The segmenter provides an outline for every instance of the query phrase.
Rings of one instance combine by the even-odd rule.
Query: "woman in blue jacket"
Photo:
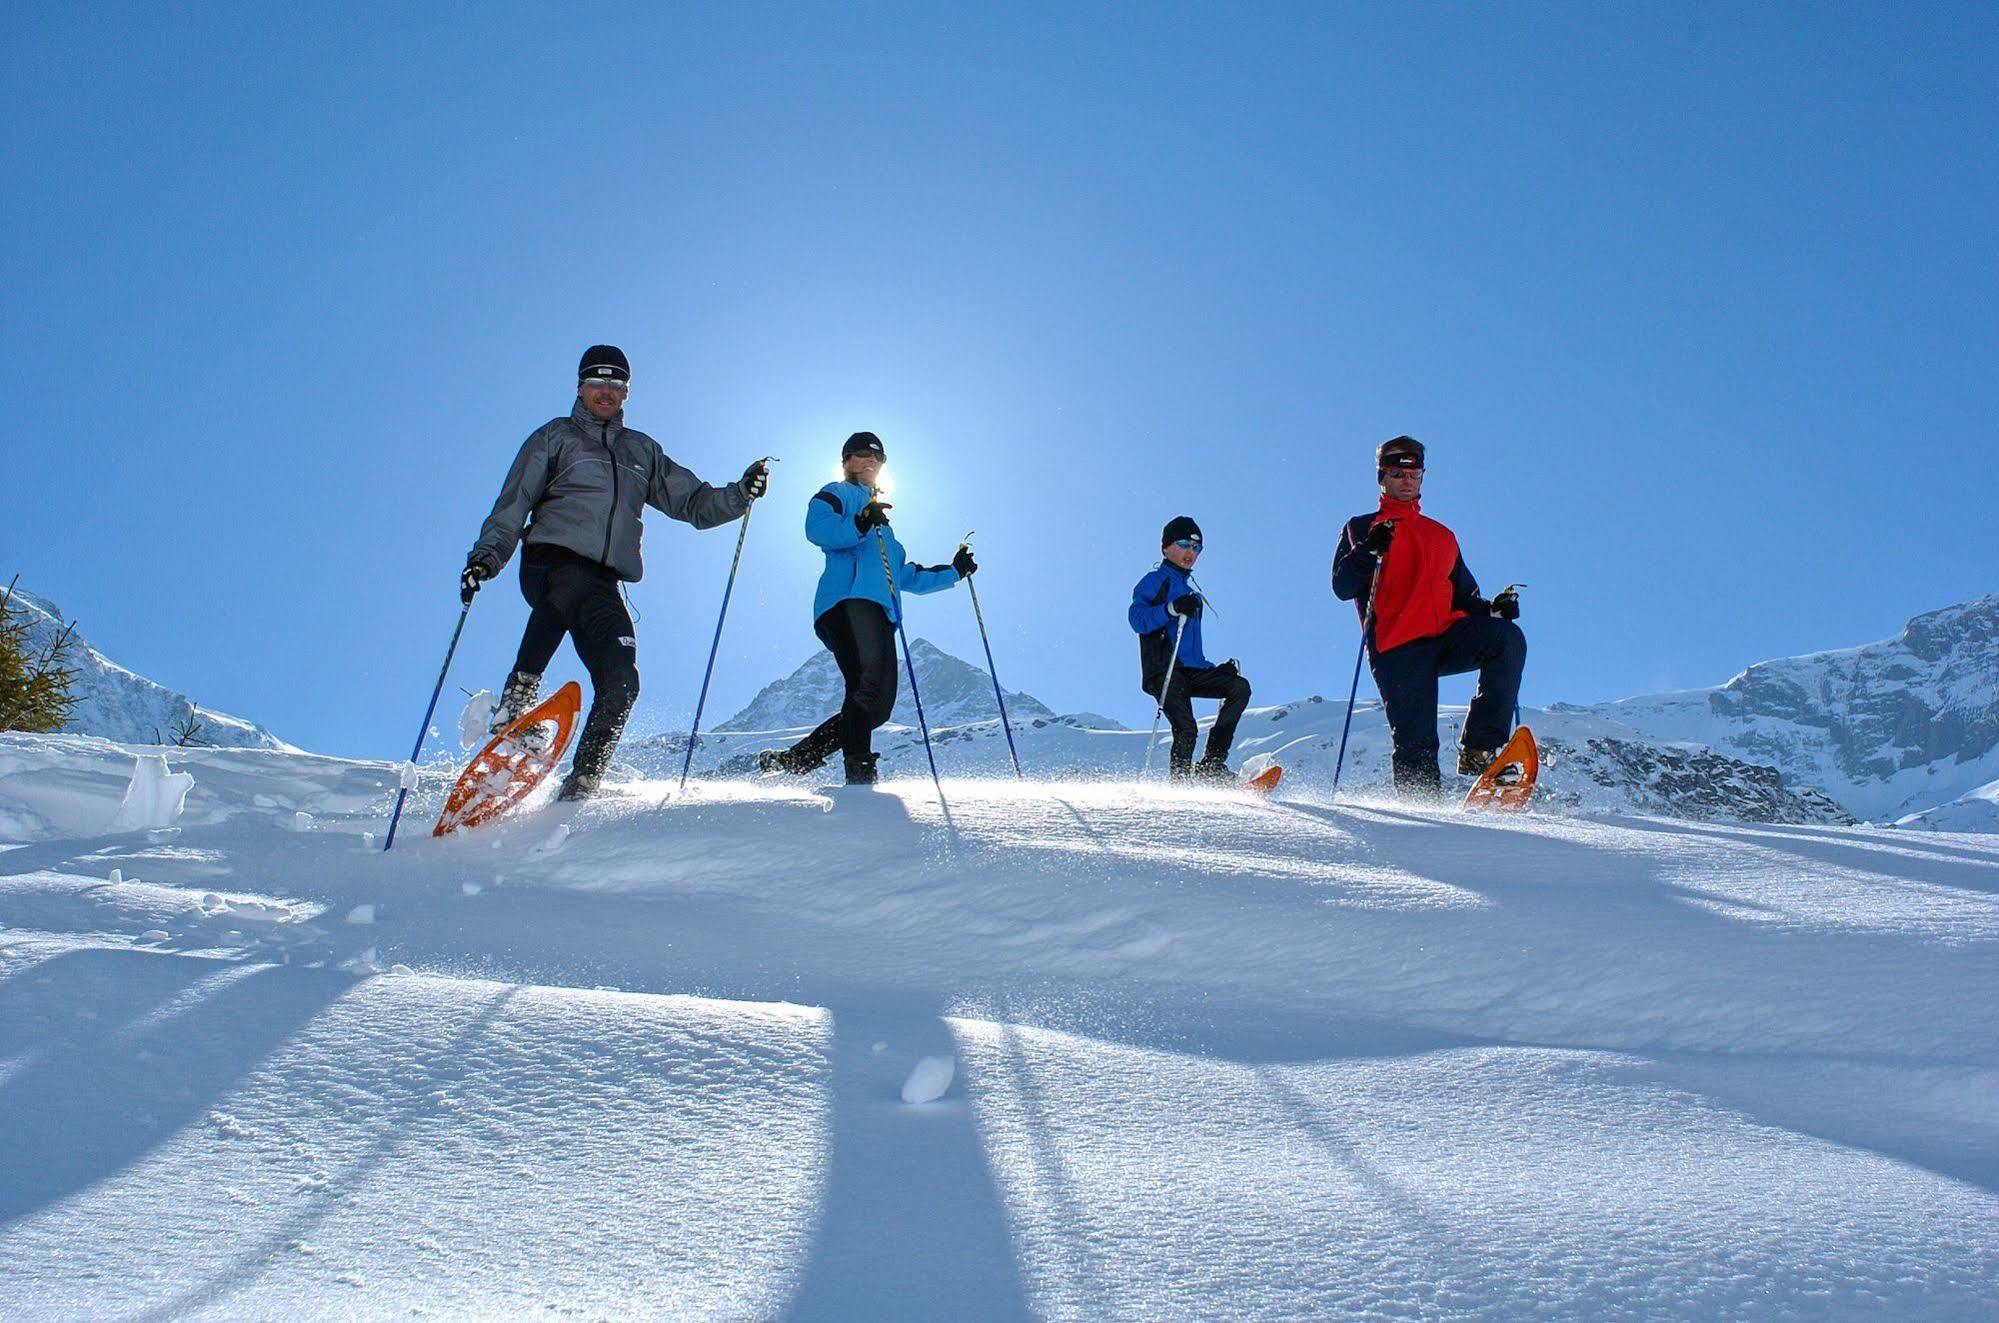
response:
[[[897,695],[896,626],[901,596],[946,590],[977,571],[970,549],[961,547],[949,566],[925,567],[909,563],[888,522],[889,504],[879,498],[877,481],[885,460],[884,446],[872,432],[856,432],[842,446],[843,481],[827,484],[808,501],[805,535],[824,552],[826,563],[814,597],[814,631],[835,657],[847,687],[842,708],[790,749],[762,751],[758,761],[764,770],[802,774],[822,766],[836,747],[842,749],[847,784],[874,784],[878,756],[871,749],[872,732],[889,719]]]

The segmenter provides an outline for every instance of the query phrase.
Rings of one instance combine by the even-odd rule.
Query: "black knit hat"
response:
[[[583,353],[579,366],[579,380],[601,380],[628,384],[631,375],[629,363],[624,353],[618,347],[607,345],[594,345]]]
[[[858,455],[869,455],[884,462],[886,461],[885,448],[879,438],[871,432],[861,431],[852,434],[843,445],[841,455],[843,461]]]
[[[1197,523],[1190,517],[1182,515],[1175,517],[1167,522],[1162,530],[1161,541],[1161,549],[1182,539],[1202,539],[1202,533]]]
[[[1409,467],[1422,468],[1425,462],[1425,446],[1413,437],[1403,435],[1391,439],[1381,444],[1377,449],[1377,472],[1390,467],[1405,468]],[[1415,462],[1412,466],[1406,461],[1392,465],[1388,462],[1392,456],[1413,456]]]

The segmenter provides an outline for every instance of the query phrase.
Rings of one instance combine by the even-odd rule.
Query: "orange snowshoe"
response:
[[[481,824],[512,809],[529,795],[561,761],[575,731],[582,701],[581,686],[572,680],[499,733],[477,755],[453,787],[432,835],[439,836]]]

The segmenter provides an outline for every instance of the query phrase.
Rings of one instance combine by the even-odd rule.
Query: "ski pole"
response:
[[[409,759],[413,765],[420,756],[422,747],[454,654],[468,616],[470,605],[469,601],[463,605],[441,669]],[[400,785],[384,847],[385,853],[392,848],[398,823],[408,792],[408,785]]]
[[[998,679],[989,641],[980,606],[975,583],[968,576],[967,583],[994,687],[1002,724],[1017,778],[1024,779],[1004,703],[1003,693]],[[968,532],[961,543],[961,549],[968,550],[974,533]]]
[[[754,505],[753,500],[741,519],[738,539],[725,586],[725,590],[707,664],[698,698],[678,789],[684,791],[691,767],[691,761],[698,739],[699,726],[711,680],[724,624]],[[762,462],[768,466],[778,461],[766,456]]]
[[[878,527],[876,531],[883,566],[896,616],[896,624],[909,677],[912,697],[919,720],[919,726],[940,805],[947,827],[952,827],[949,808],[943,792],[923,709],[912,655],[910,651],[897,585],[886,547],[885,536]]]
[[[1376,569],[1370,581],[1367,611],[1364,618],[1359,651],[1357,655],[1333,782],[1333,796],[1336,798],[1356,700],[1360,670],[1375,617],[1376,596],[1386,559],[1385,552],[1378,560]]]
[[[1153,725],[1148,739],[1145,758],[1141,774],[1141,781],[1148,779],[1150,763],[1156,743],[1163,707],[1170,685],[1187,619],[1183,614],[1176,629],[1168,667],[1161,687]]]

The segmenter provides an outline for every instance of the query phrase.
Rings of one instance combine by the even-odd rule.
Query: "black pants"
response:
[[[1173,668],[1170,687],[1162,707],[1172,731],[1170,769],[1179,774],[1191,769],[1198,728],[1192,707],[1193,698],[1210,698],[1223,700],[1208,738],[1204,762],[1225,763],[1241,717],[1252,694],[1250,685],[1230,664],[1203,669]],[[1142,686],[1149,695],[1159,698],[1159,678]]]
[[[640,689],[634,629],[615,575],[608,567],[561,548],[543,545],[526,548],[521,559],[520,586],[532,612],[515,662],[515,671],[540,676],[567,634],[591,677],[594,699],[576,747],[574,770],[579,774],[601,776],[607,768]]]
[[[879,603],[851,598],[833,605],[814,622],[815,633],[833,654],[845,682],[845,698],[840,710],[791,748],[791,760],[799,767],[818,766],[837,747],[849,760],[866,759],[872,752],[872,731],[888,721],[896,702],[898,678],[894,626]]]
[[[1477,670],[1481,679],[1467,714],[1462,740],[1467,749],[1498,749],[1510,737],[1526,654],[1525,635],[1514,622],[1488,617],[1467,617],[1452,624],[1442,635],[1409,643],[1371,657],[1371,669],[1382,698],[1393,741],[1393,773],[1399,794],[1434,797],[1440,790],[1438,723],[1438,678]]]

